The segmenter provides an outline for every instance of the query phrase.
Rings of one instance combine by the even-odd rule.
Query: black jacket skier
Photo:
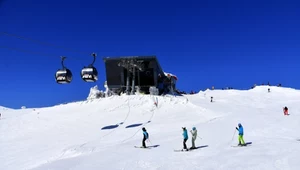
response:
[[[146,147],[146,143],[145,142],[149,137],[149,135],[145,128],[145,127],[142,128],[143,134],[143,138],[142,145],[145,149]]]

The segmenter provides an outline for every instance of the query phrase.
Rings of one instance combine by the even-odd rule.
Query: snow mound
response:
[[[169,77],[168,76],[174,77],[176,80],[178,79],[177,76],[171,73],[164,72],[165,76]]]
[[[0,107],[0,111],[2,111],[13,110],[13,109],[1,106]]]
[[[101,98],[108,97],[114,94],[112,94],[105,81],[104,85],[105,91],[99,90],[97,85],[91,88],[90,91],[89,96],[88,94],[87,100],[92,100]]]
[[[95,86],[90,89],[90,92],[87,98],[87,100],[91,100],[100,98],[102,96],[103,92],[98,90],[98,86],[97,85]]]

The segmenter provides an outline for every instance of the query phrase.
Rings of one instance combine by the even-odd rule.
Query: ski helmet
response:
[[[196,127],[191,128],[194,130],[196,130]]]
[[[238,123],[239,128],[241,125],[241,123]]]
[[[145,131],[146,131],[145,127],[143,127],[142,130]]]

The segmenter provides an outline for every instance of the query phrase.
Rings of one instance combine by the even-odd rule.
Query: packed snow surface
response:
[[[237,90],[213,90],[201,91],[195,95],[173,96],[158,96],[142,95],[128,96],[124,95],[66,104],[44,108],[8,109],[1,107],[2,117],[0,121],[0,167],[4,170],[138,170],[146,169],[151,170],[191,170],[195,169],[210,170],[299,170],[300,139],[300,91],[288,88],[261,86],[250,90],[241,91]],[[198,131],[198,137],[196,141],[196,146],[202,146],[202,148],[186,152],[173,152],[183,148],[182,141],[182,127],[186,127],[188,131],[195,126]],[[238,145],[236,127],[239,122],[244,126],[244,140],[253,144],[245,147],[232,147]],[[134,148],[142,145],[142,127],[146,127],[150,137],[147,146],[155,146],[148,149]],[[289,107],[290,116],[283,116],[283,106]],[[191,147],[191,136],[190,131],[187,146]],[[214,102],[209,101],[213,95]],[[267,93],[270,87],[271,92]]]

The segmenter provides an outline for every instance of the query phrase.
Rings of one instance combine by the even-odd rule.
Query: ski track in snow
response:
[[[259,169],[294,170],[299,169],[298,157],[300,150],[299,134],[300,126],[300,105],[300,91],[288,88],[271,87],[271,93],[267,93],[268,86],[260,86],[253,89],[244,91],[234,90],[209,90],[192,95],[178,96],[169,95],[163,96],[138,95],[134,96],[116,96],[88,101],[83,101],[44,108],[10,109],[0,107],[2,118],[0,122],[0,155],[1,169],[10,170],[24,169],[29,170],[64,170],[68,169],[77,170],[87,169],[91,170],[108,169],[138,170],[143,169],[151,170],[204,169],[233,170],[238,169],[249,170]],[[173,149],[182,149],[182,129],[183,125],[189,130],[195,125],[198,130],[198,137],[196,141],[197,146],[209,146],[187,152],[174,152]],[[237,123],[243,123],[245,132],[244,141],[253,143],[246,147],[230,147],[237,144],[237,134],[235,130]],[[144,125],[148,131],[150,136],[151,143],[147,142],[147,145],[160,145],[150,149],[137,149],[132,146],[141,146],[142,136],[141,129]],[[283,116],[282,109],[288,105],[290,116]],[[119,125],[111,129],[103,130],[100,128],[115,124]],[[210,102],[210,96],[214,96],[214,102]],[[191,144],[190,138],[187,143],[189,148]],[[157,97],[158,105],[153,105]]]
[[[65,159],[74,157],[79,156],[83,154],[88,154],[95,151],[97,147],[85,146],[92,142],[90,141],[91,142],[82,143],[84,144],[72,146],[63,150],[62,154],[57,158],[55,159]],[[124,102],[126,103],[110,108],[105,109],[106,111],[111,112],[116,110],[121,109],[126,107],[128,111],[127,112],[125,117],[122,122],[117,125],[119,126],[111,130],[107,133],[100,137],[95,141],[99,141],[102,140],[107,136],[113,134],[113,132],[114,132],[124,124],[129,116],[130,112],[130,98],[128,97]]]
[[[102,149],[102,147],[99,148],[95,147],[85,146],[90,144],[88,143],[84,143],[80,145],[76,145],[65,149],[63,152],[57,159],[65,159],[74,157],[79,156],[83,154],[88,154],[93,152],[97,152],[97,151]],[[133,107],[137,107],[146,103],[149,103],[146,101],[145,103],[145,101],[139,104],[133,105],[130,104],[130,99],[128,96],[125,102],[127,103],[125,104],[123,104],[107,110],[108,111],[110,112],[121,108],[126,108],[124,107],[125,105],[128,109],[126,116],[120,125],[104,135],[97,139],[97,142],[104,139],[106,136],[110,135],[117,130],[126,123],[126,121],[130,114],[130,108]],[[151,117],[145,122],[141,125],[144,125],[150,122],[151,122],[152,119],[154,115],[155,106],[153,103],[153,106],[151,110],[150,111],[146,110],[144,111],[152,113],[151,114]],[[140,131],[143,126],[141,126],[134,134],[127,138],[119,142],[119,143],[123,143],[128,140],[132,138]],[[145,97],[143,96],[142,95],[141,100]],[[110,144],[110,146],[114,145],[116,144]],[[149,102],[152,103],[152,102],[153,101]],[[108,146],[107,144],[106,147]]]

